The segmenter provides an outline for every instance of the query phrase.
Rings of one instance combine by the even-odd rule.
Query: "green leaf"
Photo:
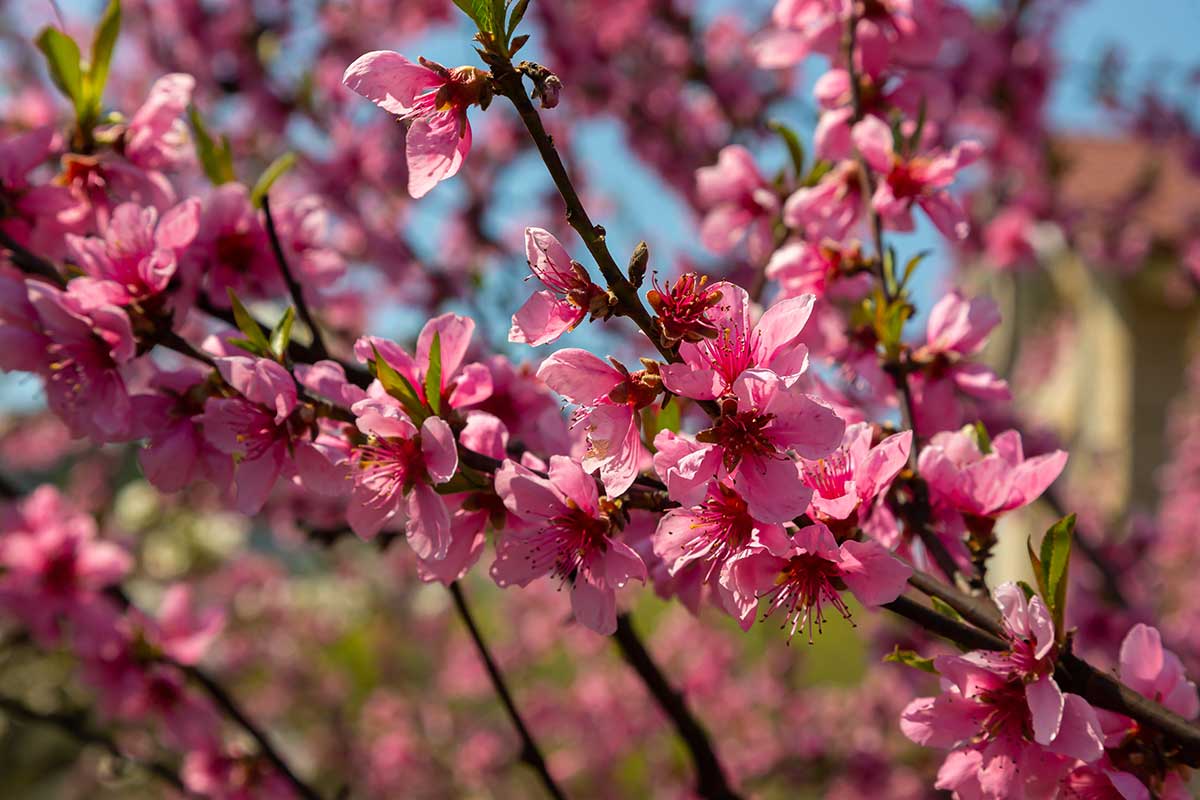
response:
[[[931,252],[930,250],[924,250],[911,257],[905,266],[903,275],[900,286],[901,290],[906,287],[912,275],[917,267]]]
[[[642,416],[643,432],[647,443],[653,450],[653,442],[658,433],[664,430],[679,432],[681,425],[681,404],[677,398],[669,396],[665,406],[652,405],[642,410]]]
[[[1064,633],[1063,626],[1065,611],[1071,546],[1076,520],[1074,513],[1056,522],[1047,532],[1040,547],[1040,558],[1044,579],[1044,592],[1043,596],[1050,608],[1060,640]]]
[[[826,174],[830,172],[834,166],[833,162],[825,160],[817,160],[813,165],[809,172],[803,181],[803,186],[808,187],[816,186]]]
[[[239,300],[232,288],[227,288],[228,295],[230,300],[235,321],[239,330],[243,333],[251,344],[258,349],[260,354],[266,356],[272,353],[271,345],[259,324]]]
[[[493,13],[491,0],[454,0],[456,6],[460,8],[477,26],[481,31],[488,32],[493,31]]]
[[[973,426],[973,434],[980,452],[985,455],[992,453],[992,449],[991,440],[986,428],[982,421],[976,421]]]
[[[95,32],[92,45],[90,66],[84,79],[85,99],[93,116],[98,116],[102,103],[102,96],[108,77],[112,56],[121,26],[121,7],[120,0],[110,0]]]
[[[1022,581],[1017,581],[1017,584],[1024,594],[1027,601],[1031,600],[1037,593],[1034,588],[1029,585],[1026,581],[1020,580]]]
[[[521,21],[522,21],[531,0],[517,0],[510,15],[507,27],[507,38],[511,39]]]
[[[442,356],[440,340],[440,332],[435,331],[430,349],[430,364],[425,376],[424,385],[426,400],[434,415],[440,414],[442,371]]]
[[[921,656],[913,650],[902,650],[899,645],[895,645],[893,652],[885,656],[883,662],[899,663],[933,674],[938,674],[932,659]]]
[[[287,351],[296,314],[294,307],[289,306],[279,321],[271,332],[269,341],[272,352],[281,362]]]
[[[275,159],[262,173],[251,192],[250,199],[254,206],[260,208],[262,204],[262,200],[275,182],[295,165],[297,158],[293,152],[287,152]]]
[[[219,145],[214,141],[196,107],[192,105],[189,109],[189,118],[193,131],[197,156],[206,175],[215,186],[235,181],[236,177],[233,168],[231,148],[227,137],[222,136]]]
[[[51,79],[57,88],[73,103],[78,118],[82,118],[85,105],[80,49],[72,38],[55,28],[46,26],[36,38],[36,45],[46,58]]]
[[[373,345],[374,360],[368,365],[374,375],[379,381],[388,394],[399,400],[414,423],[419,425],[429,416],[422,404],[412,384],[402,375],[395,370],[380,354],[377,348]]]
[[[261,346],[245,338],[231,338],[226,341],[253,355],[265,358],[269,358],[271,354],[262,350]]]
[[[962,617],[957,610],[941,599],[936,597],[930,597],[931,604],[934,609],[943,615],[959,621],[963,621]]]
[[[768,121],[767,127],[782,138],[788,150],[792,165],[793,173],[797,181],[801,180],[805,174],[805,149],[798,135],[784,123],[777,121]]]

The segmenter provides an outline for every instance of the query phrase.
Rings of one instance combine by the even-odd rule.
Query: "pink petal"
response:
[[[572,609],[576,619],[580,624],[602,635],[612,635],[617,629],[615,592],[611,589],[598,587],[581,578],[575,581],[571,594]]]
[[[419,558],[436,560],[444,558],[449,548],[451,534],[449,513],[442,498],[428,484],[417,483],[410,490],[405,503],[407,539],[414,552]]]
[[[878,543],[871,541],[861,542],[850,540],[842,544],[842,577],[847,586],[859,601],[868,606],[878,606],[895,600],[906,588],[908,579],[912,574],[912,568],[895,557]]]
[[[589,352],[574,348],[566,348],[555,353],[543,361],[537,372],[537,377],[545,382],[547,386],[571,402],[582,405],[589,405],[606,396],[623,378],[616,369]]]
[[[458,454],[454,435],[448,424],[439,417],[428,417],[421,426],[421,448],[426,468],[434,483],[439,484],[449,481],[458,469]]]
[[[873,170],[885,175],[889,174],[893,166],[893,133],[886,123],[874,116],[867,116],[852,127],[851,137],[855,146]]]
[[[534,293],[512,317],[512,323],[508,336],[510,342],[527,344],[531,346],[537,346],[555,341],[563,334],[577,326],[587,316],[587,311],[559,298],[550,290],[541,290]]]
[[[343,76],[343,82],[348,88],[369,99],[388,112],[402,116],[410,111],[416,97],[442,84],[444,80],[431,70],[411,62],[401,55],[391,51],[373,51],[360,56],[346,70]]]
[[[1026,686],[1026,697],[1030,710],[1035,741],[1044,745],[1050,744],[1058,734],[1062,722],[1064,710],[1064,696],[1051,675],[1044,675]]]
[[[448,112],[434,119],[422,118],[415,121],[408,130],[406,141],[406,154],[409,173],[408,186],[409,194],[415,199],[421,198],[440,182],[454,176],[460,168],[470,148],[471,140],[471,129],[464,115],[460,136],[460,124],[454,112]]]

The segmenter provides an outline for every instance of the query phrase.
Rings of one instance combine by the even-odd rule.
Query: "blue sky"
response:
[[[1057,127],[1073,130],[1097,130],[1104,121],[1090,101],[1089,86],[1096,65],[1108,46],[1116,43],[1126,52],[1130,76],[1135,82],[1161,75],[1168,85],[1183,86],[1189,70],[1200,64],[1200,0],[1084,0],[1068,17],[1056,41],[1067,68],[1052,98],[1051,117]],[[641,237],[651,242],[654,264],[666,268],[678,254],[698,253],[690,211],[625,149],[618,126],[608,121],[588,122],[577,134],[575,145],[593,155],[584,161],[590,181],[599,189],[622,200],[614,215],[604,220],[616,253],[628,253]],[[426,37],[418,46],[425,55],[445,63],[473,63],[474,57],[466,37],[454,31]],[[37,381],[22,375],[0,375],[0,407],[12,409],[34,407],[40,402]],[[440,209],[453,200],[453,189],[445,185],[422,201],[414,218],[415,225],[428,231],[426,245],[432,248]],[[502,206],[520,210],[522,197],[544,180],[539,163],[519,163],[510,177],[511,191]],[[750,18],[762,18],[771,4],[765,0],[701,0],[699,7],[706,16],[735,5]],[[908,237],[895,239],[902,254],[941,246],[937,236],[927,225]],[[928,294],[939,279],[944,258],[936,256],[925,263],[918,293]],[[398,314],[379,321],[390,330],[377,332],[399,335],[410,333],[416,321]],[[88,0],[68,0],[60,4],[69,17],[87,13],[101,4]],[[28,2],[30,28],[46,19],[50,3]],[[516,219],[512,214],[498,214],[492,221],[501,230],[513,225],[538,224],[537,220]],[[778,149],[761,154],[769,167],[781,163],[783,153]],[[803,131],[806,120],[785,118]],[[537,58],[536,38],[529,46],[529,57]],[[521,274],[524,265],[513,264],[511,274]],[[968,0],[971,6],[989,5],[981,0]],[[571,343],[586,346],[591,342],[575,341]],[[814,69],[806,77],[815,77]]]

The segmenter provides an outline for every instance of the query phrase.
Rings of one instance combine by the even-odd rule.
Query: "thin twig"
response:
[[[61,288],[65,287],[66,281],[53,263],[33,253],[13,239],[0,227],[0,246],[10,251],[10,259],[24,273],[41,277]]]
[[[321,795],[297,775],[273,745],[267,735],[241,707],[228,691],[214,678],[197,666],[168,661],[207,693],[214,702],[240,727],[256,742],[261,753],[304,800],[321,800]]]
[[[548,795],[557,800],[565,800],[566,796],[549,772],[544,757],[517,708],[503,675],[481,634],[471,613],[461,586],[458,582],[452,582],[448,587],[458,614],[467,629],[494,688],[522,743],[520,758],[536,772]]]
[[[318,360],[328,359],[329,352],[324,342],[321,332],[305,298],[302,288],[291,271],[278,234],[270,208],[269,198],[265,193],[262,198],[262,205],[268,234],[275,257],[299,315],[311,332],[313,349]]]
[[[640,677],[663,712],[670,718],[689,751],[697,774],[696,794],[707,800],[736,800],[740,797],[729,787],[723,768],[703,726],[690,712],[681,694],[671,686],[634,630],[627,614],[620,614],[617,619],[617,629],[614,638],[623,657]]]
[[[114,758],[143,770],[168,784],[174,789],[190,797],[199,797],[189,791],[175,770],[164,762],[136,758],[125,753],[111,736],[88,727],[85,715],[56,712],[41,712],[31,709],[16,699],[0,696],[0,711],[22,722],[49,725],[61,730],[82,744],[96,745],[104,749]]]

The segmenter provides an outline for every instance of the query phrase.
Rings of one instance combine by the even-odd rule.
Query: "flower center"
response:
[[[701,533],[684,545],[683,550],[686,556],[708,562],[704,582],[709,582],[717,568],[722,565],[749,542],[754,528],[754,520],[749,514],[746,502],[733,490],[723,485],[714,483],[710,485],[707,496],[702,504],[693,514],[694,521],[691,527]]]
[[[526,557],[531,563],[531,568],[540,573],[549,573],[560,580],[560,589],[568,580],[573,583],[581,572],[589,571],[594,558],[607,550],[607,537],[611,527],[610,522],[606,516],[594,517],[572,504],[566,513],[550,519],[546,527],[542,529],[535,545],[528,550]]]
[[[838,450],[828,456],[815,462],[805,462],[802,474],[803,482],[823,497],[834,498],[845,495],[848,482],[852,480],[854,472],[854,461],[846,451]]]
[[[814,623],[819,634],[823,629],[825,604],[831,605],[842,617],[853,624],[852,616],[848,607],[834,584],[840,577],[840,571],[836,563],[812,554],[805,553],[791,558],[778,577],[774,587],[764,594],[770,600],[764,619],[780,608],[784,609],[785,617],[781,630],[790,622],[789,641],[801,627],[807,627],[809,644],[813,642]]]
[[[408,491],[413,484],[425,477],[426,469],[419,438],[415,436],[411,438],[391,438],[379,439],[374,437],[365,445],[357,449],[357,464],[356,481],[372,490],[374,496],[369,503],[374,508],[388,503],[395,497]]]
[[[765,431],[776,415],[770,414],[762,414],[752,411],[724,413],[712,427],[702,431],[697,436],[698,441],[720,445],[723,449],[723,462],[727,472],[732,472],[744,457],[755,455],[770,458],[783,458],[783,454],[779,453]]]

